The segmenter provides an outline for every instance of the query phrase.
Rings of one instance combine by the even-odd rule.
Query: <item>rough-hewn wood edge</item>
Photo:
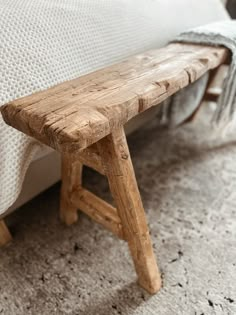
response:
[[[78,150],[82,150],[96,142],[112,132],[119,120],[121,125],[125,124],[128,120],[137,115],[141,112],[151,107],[156,105],[177,91],[176,89],[172,88],[172,90],[167,92],[162,95],[152,103],[144,105],[144,99],[150,94],[140,95],[139,99],[140,107],[139,111],[135,112],[135,111],[126,118],[123,117],[122,111],[116,118],[117,121],[112,123],[108,120],[105,125],[101,124],[104,128],[102,133],[93,132],[87,137],[88,132],[86,128],[85,134],[74,137],[72,134],[64,133],[64,130],[60,131],[59,139],[53,133],[55,132],[51,130],[47,136],[41,136],[40,133],[35,131],[27,125],[28,118],[25,120],[26,111],[21,119],[16,117],[21,109],[17,106],[21,103],[21,100],[19,104],[19,100],[13,101],[1,108],[2,114],[4,119],[8,124],[25,133],[54,148],[59,151],[71,153],[74,152],[78,152]],[[212,52],[212,60],[206,61],[202,56],[199,60],[202,65],[198,73],[194,73],[191,69],[191,67],[182,69],[189,79],[189,82],[182,82],[180,88],[182,88],[197,79],[207,71],[216,67],[225,62],[229,54],[227,49],[220,47],[218,48],[214,48],[216,53]],[[42,95],[49,93],[49,95],[53,93],[52,91],[57,91],[58,86],[54,86],[56,87],[34,94],[43,93]],[[62,83],[68,88],[73,84],[74,80]],[[104,74],[109,67],[98,71],[100,71]],[[27,100],[32,96],[24,97],[24,100],[27,104]],[[86,81],[86,77],[85,75],[82,82]],[[158,83],[156,88],[160,89]],[[24,101],[21,107],[24,108]],[[154,95],[150,95],[151,100]],[[168,46],[172,46],[176,44],[171,44]],[[157,92],[151,91],[151,94]]]

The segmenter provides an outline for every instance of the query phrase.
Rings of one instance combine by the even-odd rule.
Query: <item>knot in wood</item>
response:
[[[125,160],[129,159],[128,158],[128,154],[124,152],[121,153],[121,158]]]
[[[119,148],[120,156],[123,160],[127,160],[129,157],[129,152],[127,152],[126,148],[123,146],[125,145],[119,144]]]

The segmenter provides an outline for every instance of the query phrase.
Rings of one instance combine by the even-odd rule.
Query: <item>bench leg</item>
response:
[[[161,279],[154,254],[144,211],[135,176],[125,135],[123,128],[120,128],[119,130],[99,141],[98,146],[105,173],[108,178],[110,189],[116,204],[119,217],[120,217],[124,233],[124,236],[128,243],[138,277],[139,284],[149,292],[151,293],[155,293],[160,289],[161,283]]]
[[[78,215],[77,208],[72,204],[71,200],[71,196],[74,190],[78,189],[81,185],[82,177],[82,171],[83,165],[78,161],[72,161],[69,156],[63,155],[62,158],[62,182],[60,202],[60,218],[66,225],[70,225],[74,223],[78,220]]]
[[[217,76],[220,70],[220,67],[216,68],[215,68],[209,71],[209,76],[206,88],[202,98],[199,104],[192,114],[180,124],[183,125],[186,123],[189,123],[194,121],[196,118],[204,102],[217,102],[218,98],[219,98],[220,94],[213,94],[209,93],[209,89],[213,82]]]
[[[0,220],[0,247],[5,245],[9,243],[12,239],[11,235],[4,221],[2,220]]]

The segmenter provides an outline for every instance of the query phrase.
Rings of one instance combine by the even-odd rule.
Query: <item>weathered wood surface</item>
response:
[[[3,246],[7,245],[12,239],[11,235],[8,229],[8,228],[3,220],[0,220],[0,247]]]
[[[225,48],[173,43],[161,49],[149,51],[132,57],[120,63],[81,77],[58,85],[46,90],[11,102],[1,108],[4,119],[8,124],[50,146],[62,152],[71,152],[83,149],[103,138],[118,127],[123,125],[134,116],[163,101],[168,97],[197,79],[207,71],[216,67],[225,62],[228,56],[228,52]]]
[[[151,293],[155,293],[160,289],[161,283],[160,275],[153,250],[145,215],[135,176],[123,127],[121,127],[112,134],[104,138],[97,143],[104,167],[104,172],[108,178],[110,189],[116,204],[118,215],[120,218],[123,229],[124,237],[128,243],[138,277],[139,284],[149,292]]]
[[[60,218],[66,225],[70,225],[76,222],[78,218],[77,212],[78,208],[73,204],[71,200],[73,192],[81,188],[82,180],[82,170],[83,166],[81,162],[77,160],[74,160],[69,156],[63,153],[62,158],[61,172],[62,182],[60,198]]]
[[[123,231],[120,219],[115,208],[91,192],[83,188],[73,192],[71,196],[71,202],[90,217],[98,223],[102,225],[109,230],[122,239],[124,238]]]
[[[76,161],[77,160],[79,159],[80,162],[85,165],[95,170],[101,174],[104,175],[103,167],[101,161],[101,157],[100,157],[97,149],[96,144],[94,144],[80,152],[78,156],[78,154],[73,154],[71,155],[71,159]]]

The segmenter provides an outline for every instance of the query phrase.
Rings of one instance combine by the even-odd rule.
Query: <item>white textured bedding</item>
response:
[[[191,27],[229,18],[220,0],[94,0],[0,0],[0,105],[12,100],[39,90],[45,89],[60,82],[74,78],[120,60],[135,53],[162,46],[182,31]],[[42,146],[28,137],[7,126],[0,116],[0,214],[4,213],[15,200],[20,191],[24,175],[32,159],[36,152],[42,150]]]

